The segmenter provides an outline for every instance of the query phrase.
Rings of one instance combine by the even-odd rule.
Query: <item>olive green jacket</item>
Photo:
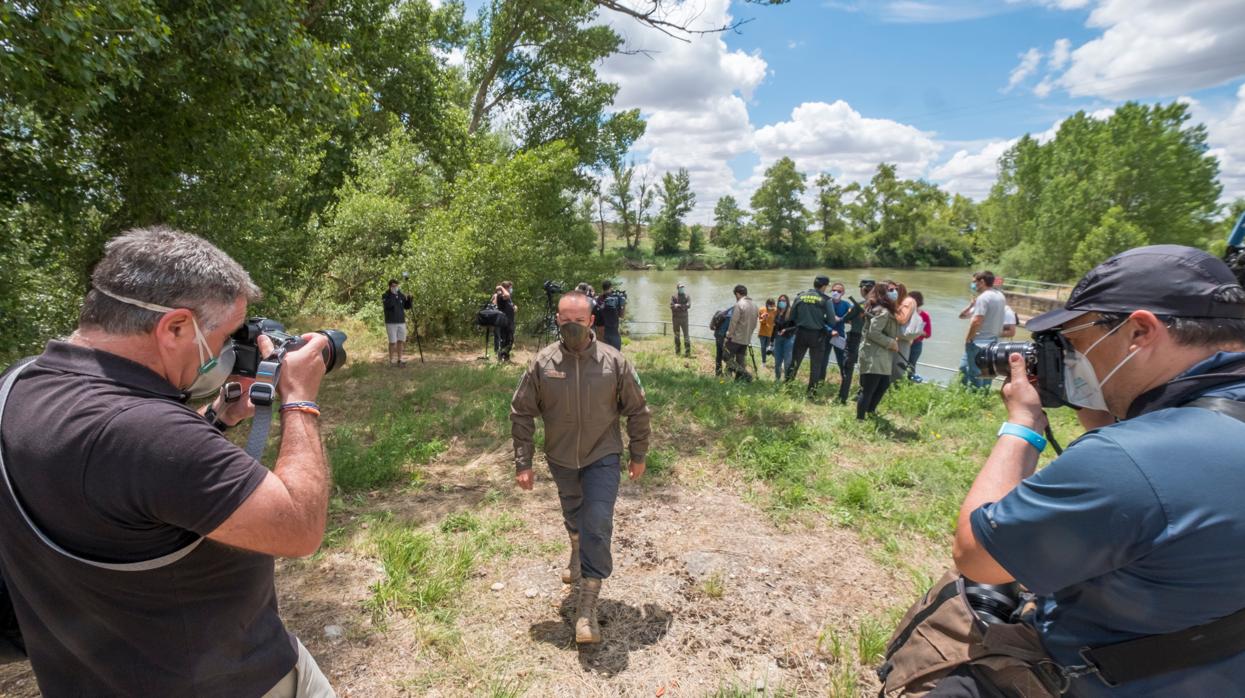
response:
[[[516,470],[531,469],[534,452],[535,418],[542,418],[545,430],[544,448],[549,464],[577,470],[609,455],[622,455],[623,447],[619,416],[626,416],[631,461],[644,462],[650,439],[650,414],[638,375],[631,363],[612,347],[596,340],[595,336],[586,348],[576,353],[558,341],[542,349],[528,366],[513,397],[510,414]]]
[[[866,312],[866,321],[864,339],[860,351],[860,374],[880,374],[891,375],[893,366],[894,354],[890,349],[891,344],[899,335],[900,328],[896,319],[889,311],[882,307],[876,307]]]

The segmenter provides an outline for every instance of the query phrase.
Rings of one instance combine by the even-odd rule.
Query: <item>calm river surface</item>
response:
[[[691,332],[694,337],[712,339],[708,324],[714,312],[734,304],[732,288],[738,283],[743,283],[758,306],[784,292],[790,296],[811,287],[813,278],[820,273],[845,284],[849,294],[859,297],[858,284],[861,278],[891,279],[905,283],[909,290],[920,290],[925,296],[925,309],[931,316],[933,335],[927,342],[918,370],[925,378],[947,383],[953,372],[936,368],[955,369],[959,364],[969,321],[959,319],[958,314],[970,301],[971,270],[908,270],[873,268],[836,270],[821,273],[816,270],[704,271],[627,271],[620,274],[621,286],[628,294],[628,315],[631,331],[636,334],[662,334],[662,324],[670,321],[669,301],[679,281],[684,282],[692,299],[690,315]]]

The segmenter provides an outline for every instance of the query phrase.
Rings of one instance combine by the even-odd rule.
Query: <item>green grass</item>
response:
[[[366,491],[403,483],[419,485],[418,466],[429,463],[446,451],[451,440],[457,438],[479,445],[495,443],[509,433],[508,413],[510,397],[518,376],[518,367],[448,366],[420,371],[417,379],[404,379],[396,370],[383,365],[360,362],[346,368],[341,379],[327,383],[320,403],[347,415],[345,419],[335,419],[324,438],[336,486],[343,492]]]
[[[508,513],[482,519],[468,511],[449,514],[434,530],[416,529],[383,517],[372,529],[372,543],[385,577],[374,584],[368,606],[375,620],[381,622],[390,613],[424,616],[437,621],[447,621],[453,617],[464,586],[479,561],[508,553],[514,549],[505,534],[520,527],[519,520]]]

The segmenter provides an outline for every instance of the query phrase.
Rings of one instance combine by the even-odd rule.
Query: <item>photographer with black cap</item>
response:
[[[1076,696],[1240,696],[1245,688],[1245,559],[1245,351],[1245,293],[1225,263],[1200,250],[1171,244],[1137,248],[1115,256],[1084,275],[1063,307],[1029,321],[1034,343],[1007,355],[1010,378],[1001,393],[1009,414],[992,452],[962,504],[954,544],[955,567],[968,579],[991,584],[1018,582],[1035,595],[1036,609],[1013,627],[1032,631],[1051,660],[1032,661]],[[1088,431],[1041,471],[1034,471],[1049,434],[1044,408],[1060,402],[1080,408],[1080,418]],[[930,696],[994,695],[967,666],[942,681]]]
[[[264,362],[254,377],[256,387],[279,387],[282,435],[274,469],[270,471],[220,433],[256,412],[249,397],[214,402],[212,420],[186,406],[189,397],[214,394],[234,371],[235,348],[229,337],[247,320],[247,305],[260,294],[245,270],[222,251],[200,238],[164,228],[132,230],[108,242],[83,303],[77,331],[66,341],[50,341],[42,355],[9,368],[0,384],[0,567],[11,604],[43,696],[332,696],[334,692],[306,649],[286,630],[278,613],[273,556],[305,557],[318,549],[325,530],[330,476],[320,440],[316,398],[326,367],[327,332],[288,339],[289,352],[280,357],[268,335],[255,339]]]

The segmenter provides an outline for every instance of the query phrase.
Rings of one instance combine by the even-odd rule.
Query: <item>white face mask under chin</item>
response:
[[[1083,354],[1071,349],[1064,354],[1064,375],[1066,399],[1070,404],[1089,409],[1104,411],[1108,410],[1102,388],[1121,368],[1137,354],[1137,350],[1130,351],[1100,382],[1087,356],[1094,348],[1125,325],[1127,321],[1113,329],[1091,345]],[[1082,325],[1063,332],[1066,334],[1091,325]]]

